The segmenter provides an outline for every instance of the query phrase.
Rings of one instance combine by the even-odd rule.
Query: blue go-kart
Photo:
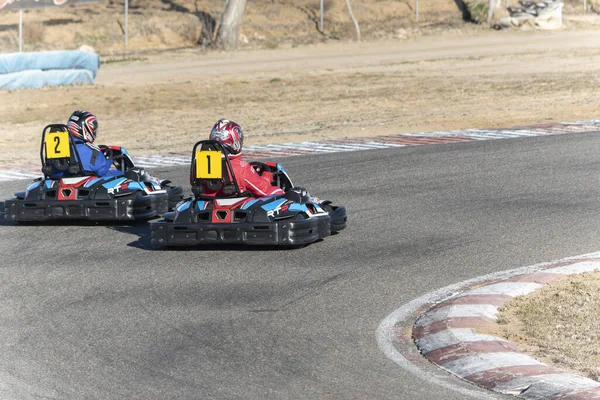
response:
[[[160,181],[135,165],[125,148],[114,146],[99,146],[105,156],[113,162],[113,170],[106,176],[98,176],[84,171],[74,140],[65,124],[53,124],[44,128],[42,136],[42,144],[40,152],[43,176],[29,185],[25,191],[16,193],[15,198],[5,201],[5,220],[20,222],[36,222],[54,220],[89,220],[116,221],[149,220],[165,213],[183,199],[183,189],[179,186],[171,186],[169,181]]]

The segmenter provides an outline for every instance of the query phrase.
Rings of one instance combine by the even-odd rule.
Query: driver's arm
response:
[[[283,190],[276,186],[271,186],[272,177],[272,173],[268,172],[263,172],[262,176],[257,173],[255,169],[248,164],[245,165],[247,166],[243,168],[243,176],[247,189],[251,191],[255,196],[261,197],[276,194],[284,194]]]
[[[92,151],[92,156],[89,163],[89,167],[88,167],[84,166],[84,169],[88,170],[89,168],[90,172],[94,172],[99,177],[103,176],[107,174],[112,165],[112,160],[107,159],[105,154],[100,147],[93,146],[89,146]]]
[[[112,161],[107,159],[105,156],[101,155],[101,156],[97,157],[94,164],[93,163],[92,168],[94,171],[99,176],[103,176],[107,174],[112,165]]]

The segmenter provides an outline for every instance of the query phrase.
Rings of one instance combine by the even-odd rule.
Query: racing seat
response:
[[[196,143],[193,150],[190,177],[191,188],[196,197],[202,199],[229,198],[245,196],[248,193],[241,193],[235,177],[234,172],[228,157],[229,152],[220,142],[212,140],[204,140]]]
[[[42,164],[42,171],[46,179],[59,179],[65,177],[85,176],[89,175],[84,172],[76,146],[74,145],[73,138],[66,125],[62,124],[52,124],[45,127],[43,131],[41,148],[40,153]]]

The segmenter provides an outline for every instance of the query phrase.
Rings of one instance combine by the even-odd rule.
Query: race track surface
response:
[[[349,226],[344,232],[299,250],[284,250],[224,248],[169,251],[150,251],[149,228],[143,224],[131,226],[94,224],[14,225],[3,221],[0,226],[0,398],[113,399],[296,399],[300,398],[363,399],[464,399],[465,395],[420,379],[397,366],[377,348],[376,328],[388,314],[410,300],[438,288],[484,274],[598,250],[600,137],[597,133],[450,144],[282,158],[293,179],[321,198],[328,198],[349,208]],[[187,183],[187,166],[153,171],[162,178]],[[26,181],[3,183],[0,198],[5,199],[26,186]],[[458,387],[470,387],[457,380]]]

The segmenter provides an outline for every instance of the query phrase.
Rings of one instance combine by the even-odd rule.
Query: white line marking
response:
[[[506,295],[514,297],[526,295],[543,286],[542,284],[531,282],[502,282],[493,284],[470,290],[457,297],[462,297],[474,295]]]
[[[294,145],[290,145],[283,144],[279,145],[268,145],[260,149],[257,149],[257,151],[261,151],[282,152],[287,152],[296,150],[300,150],[312,152],[317,151],[322,151],[322,149],[310,148],[305,147],[301,148],[299,148]]]
[[[273,148],[279,148],[295,150],[303,151],[318,152],[332,152],[334,151],[322,149],[314,147],[303,146],[299,146],[295,144],[290,144],[288,145],[281,145],[271,147]],[[262,149],[258,148],[257,150],[259,151]]]
[[[540,136],[540,133],[545,134],[547,133],[545,132],[536,131],[524,130],[518,130],[512,131],[520,136],[527,137],[531,137]],[[510,132],[508,131],[504,131],[504,130],[501,132]]]
[[[393,147],[392,145],[385,143],[368,142],[365,142],[361,143],[357,143],[353,144],[349,143],[349,144],[345,146],[358,149],[385,148]],[[337,145],[339,144],[335,144],[333,145]]]
[[[494,353],[478,353],[473,355],[460,358],[441,365],[441,367],[462,378],[478,373],[487,371],[498,368],[514,366],[545,365],[532,357],[521,353],[509,352],[496,352]]]
[[[136,167],[147,168],[157,168],[161,167],[162,164],[152,163],[144,162],[140,162],[142,163],[136,163]]]
[[[436,132],[431,132],[415,133],[411,133],[404,136],[421,137],[432,137],[434,138],[445,137],[464,136],[464,131],[440,131]]]
[[[519,392],[526,388],[528,389],[521,397],[532,399],[546,399],[551,398],[556,395],[563,394],[568,391],[579,391],[596,387],[600,387],[600,383],[588,378],[573,374],[563,373],[565,374],[548,374],[518,378],[512,380],[508,382],[501,383],[495,386],[494,390],[506,393]]]
[[[0,181],[20,180],[23,179],[34,179],[38,178],[42,176],[42,174],[36,174],[17,171],[0,171]]]
[[[583,121],[565,122],[561,122],[562,125],[593,125],[600,124],[600,120],[591,120],[587,121]]]
[[[518,137],[513,131],[499,131],[493,130],[495,131],[486,130],[470,129],[466,131],[469,133],[481,134],[482,135],[493,137],[505,138]]]
[[[600,270],[600,260],[598,261],[586,261],[560,267],[550,269],[545,272],[568,275],[573,274],[578,274],[582,273],[595,271]]]
[[[135,159],[136,165],[137,163],[142,164],[147,164],[152,163],[158,165],[164,164],[175,165],[179,165],[183,164],[183,163],[177,160],[170,159],[164,158],[156,159],[158,158],[141,157],[139,157]],[[188,160],[186,163],[189,162]]]
[[[191,158],[177,157],[161,156],[160,159],[165,159],[169,160],[183,164],[188,164],[191,162]]]
[[[15,177],[39,177],[43,175],[40,173],[36,174],[22,171],[1,171],[2,175],[10,176]]]
[[[476,132],[478,131],[473,132],[469,131],[464,134],[464,136],[476,138],[482,138],[482,140],[507,139],[506,135],[503,135],[496,132]]]
[[[434,334],[430,334],[415,340],[422,353],[426,353],[463,342],[495,341],[504,341],[501,339],[492,335],[474,333],[472,329],[468,328],[460,329],[447,329]]]
[[[325,151],[333,153],[337,152],[348,151],[357,151],[357,149],[355,148],[338,146],[327,144],[321,144],[317,147],[316,144],[314,148],[310,148],[309,151],[314,151],[318,149],[320,151]],[[290,151],[293,149],[282,146],[273,146],[269,145],[269,148],[284,148],[284,150],[286,150]]]
[[[479,135],[471,133],[466,133],[462,136],[468,137],[475,140],[479,140],[483,141],[490,140],[503,139],[496,136],[483,135]]]
[[[451,318],[470,317],[483,317],[492,319],[496,319],[496,315],[499,309],[495,306],[490,304],[461,304],[457,305],[449,305],[446,307],[437,308],[428,312],[427,312],[420,317],[415,324],[417,326],[425,326],[433,323]]]
[[[335,149],[339,151],[355,151],[356,147],[357,146],[352,144],[330,143],[324,143],[308,142],[304,142],[311,145],[318,146],[319,148],[334,149]]]
[[[396,143],[392,143],[374,142],[368,142],[368,144],[378,145],[377,144],[387,147],[395,147],[393,148],[400,147],[406,147],[407,145],[408,144]]]

